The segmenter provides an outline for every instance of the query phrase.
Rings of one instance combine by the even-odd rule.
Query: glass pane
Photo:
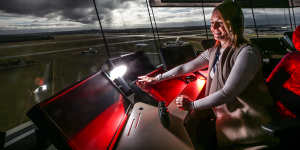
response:
[[[83,79],[99,70],[102,63],[107,59],[100,35],[98,23],[93,4],[89,1],[60,0],[48,1],[26,1],[13,0],[9,1],[0,1],[0,8],[0,78],[1,82],[0,89],[0,94],[2,101],[0,108],[0,131],[3,132],[29,120],[26,116],[26,112],[35,104],[45,99],[78,81]]]
[[[275,9],[266,8],[264,9],[255,9],[255,16],[258,28],[260,38],[261,37],[281,37],[283,34],[283,32],[290,30],[289,27],[290,22],[289,21],[289,14],[288,9],[281,8]]]
[[[245,36],[249,38],[256,37],[256,33],[255,29],[254,22],[251,9],[241,9],[243,10],[244,18],[244,23],[245,31],[244,29],[245,35]]]
[[[255,17],[256,25],[259,37],[261,38],[265,37],[266,38],[282,37],[283,36],[283,32],[289,31],[290,29],[289,15],[288,8],[261,8],[257,9],[253,9],[254,17]],[[245,18],[245,32],[248,38],[256,38],[256,31],[253,17],[251,9],[243,9],[243,11]]]
[[[146,2],[145,0],[125,0],[127,1],[113,0],[106,1],[100,0],[96,0],[96,4],[98,9],[105,36],[107,40],[109,49],[112,57],[116,57],[121,55],[139,51],[143,51],[146,53],[153,65],[157,65],[160,64],[158,52],[153,35],[153,30],[152,30]]]
[[[295,19],[296,23],[294,24],[299,25],[300,23],[300,7],[296,7],[295,9],[294,7],[294,11]]]
[[[159,7],[154,9],[154,13],[156,18],[163,44],[175,42],[177,40],[187,42],[192,45],[194,49],[197,53],[204,50],[203,46],[201,44],[201,40],[207,39],[207,35],[209,39],[213,38],[212,37],[209,26],[210,22],[211,13],[214,8],[204,8],[204,11],[206,23],[206,27],[205,26],[203,11],[202,7],[185,7],[175,8],[167,7],[165,8]],[[207,33],[206,35],[206,28],[207,29]]]

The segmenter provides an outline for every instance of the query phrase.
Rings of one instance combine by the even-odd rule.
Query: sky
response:
[[[89,29],[94,29],[99,27],[95,11],[92,0],[11,0],[7,1],[3,0],[0,3],[0,33],[7,32],[15,30],[20,31],[49,30],[47,31],[66,30]],[[151,27],[146,5],[145,0],[96,0],[96,3],[104,29],[108,28],[111,29],[138,28]],[[204,25],[202,12],[202,8],[153,8],[157,23],[159,27],[195,26]],[[267,10],[258,9],[254,10],[257,23],[265,25],[272,24],[289,24],[288,9],[277,9]],[[246,24],[253,24],[251,10],[244,10],[244,14],[246,19]],[[296,23],[300,22],[300,8],[295,8],[294,10],[296,18]],[[206,14],[206,18],[208,22],[211,14],[212,8],[205,9]]]

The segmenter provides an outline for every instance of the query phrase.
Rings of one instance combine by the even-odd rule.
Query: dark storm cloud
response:
[[[62,19],[75,21],[84,23],[89,24],[87,23],[92,23],[96,21],[96,15],[94,11],[94,7],[92,1],[93,0],[2,0],[0,3],[0,11],[8,13],[18,14],[23,15],[30,15],[40,17],[46,17],[50,19],[53,18],[59,17]],[[125,2],[134,0],[96,0],[97,7],[101,13],[101,17],[109,21],[111,10],[121,7],[126,7]]]

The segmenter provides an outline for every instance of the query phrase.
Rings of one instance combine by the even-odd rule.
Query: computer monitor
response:
[[[127,115],[127,111],[130,105],[122,94],[106,76],[103,72],[99,72],[64,90],[53,97],[34,106],[28,113],[28,115],[43,133],[50,137],[50,138],[57,148],[62,149],[74,149],[87,150],[96,149],[103,150],[112,147],[118,132],[122,129],[122,124],[126,121]]]
[[[184,45],[185,44],[180,45],[176,44],[166,44],[165,46],[161,48],[161,53],[163,61],[164,64],[167,70],[169,70],[177,66],[187,62],[191,60],[196,57],[196,55],[192,46],[193,45],[188,44]]]
[[[122,55],[119,57],[109,59],[110,62],[114,67],[122,65],[126,65],[127,66],[127,70],[123,77],[122,77],[126,82],[130,83],[136,80],[138,76],[141,76],[146,74],[155,70],[155,67],[151,62],[147,56],[143,51],[138,51],[136,52],[131,53],[124,55]],[[114,68],[110,67],[108,71],[110,71]]]

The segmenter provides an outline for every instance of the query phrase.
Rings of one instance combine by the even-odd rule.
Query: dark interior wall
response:
[[[0,132],[0,148],[1,150],[4,146],[5,138],[5,132]]]

